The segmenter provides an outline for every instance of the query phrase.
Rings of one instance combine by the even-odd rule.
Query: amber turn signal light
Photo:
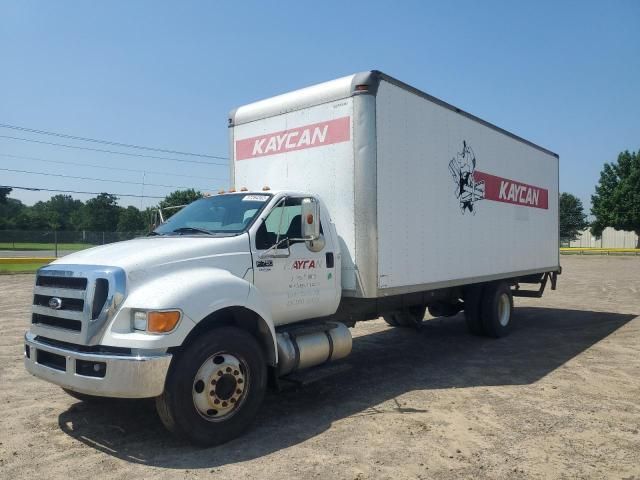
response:
[[[154,333],[167,333],[173,330],[177,324],[181,316],[179,311],[164,311],[160,312],[149,312],[147,318],[147,331]]]

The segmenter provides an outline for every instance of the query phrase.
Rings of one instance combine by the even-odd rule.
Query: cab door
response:
[[[340,296],[339,275],[336,275],[336,250],[330,235],[323,235],[321,222],[321,237],[312,250],[302,238],[302,197],[287,196],[279,201],[253,231],[251,238],[251,244],[254,267],[254,283],[269,304],[274,324],[279,325],[311,318],[327,316],[336,312]],[[280,241],[278,248],[273,247]]]

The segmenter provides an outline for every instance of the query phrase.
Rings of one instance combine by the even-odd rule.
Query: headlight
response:
[[[146,331],[147,327],[147,312],[139,311],[135,311],[133,317],[133,325],[135,330]]]
[[[151,333],[166,333],[170,332],[175,328],[179,321],[181,316],[181,312],[177,310],[172,310],[168,311],[134,311],[133,318],[133,326],[135,330],[144,331]]]

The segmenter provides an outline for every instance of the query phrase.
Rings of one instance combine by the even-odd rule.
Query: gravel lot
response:
[[[207,478],[304,479],[501,478],[597,478],[640,479],[640,257],[562,257],[564,272],[559,281],[559,291],[547,292],[542,299],[516,299],[516,328],[509,338],[494,340],[467,336],[461,314],[451,319],[427,321],[421,331],[388,328],[382,320],[358,324],[355,330],[354,354],[345,361],[354,368],[301,390],[269,395],[254,428],[242,437],[219,448],[202,449],[180,444],[164,431],[149,401],[118,401],[96,406],[76,401],[54,386],[27,375],[22,365],[22,336],[28,324],[33,275],[0,276],[0,303],[4,333],[0,339],[0,478]]]

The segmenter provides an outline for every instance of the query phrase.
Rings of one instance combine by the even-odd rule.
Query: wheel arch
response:
[[[234,326],[250,333],[258,342],[262,348],[268,363],[271,366],[277,366],[277,347],[275,333],[272,323],[268,322],[259,314],[255,311],[245,306],[234,305],[221,308],[209,314],[197,323],[196,325],[187,336],[179,348],[184,348],[205,332],[221,326]]]

